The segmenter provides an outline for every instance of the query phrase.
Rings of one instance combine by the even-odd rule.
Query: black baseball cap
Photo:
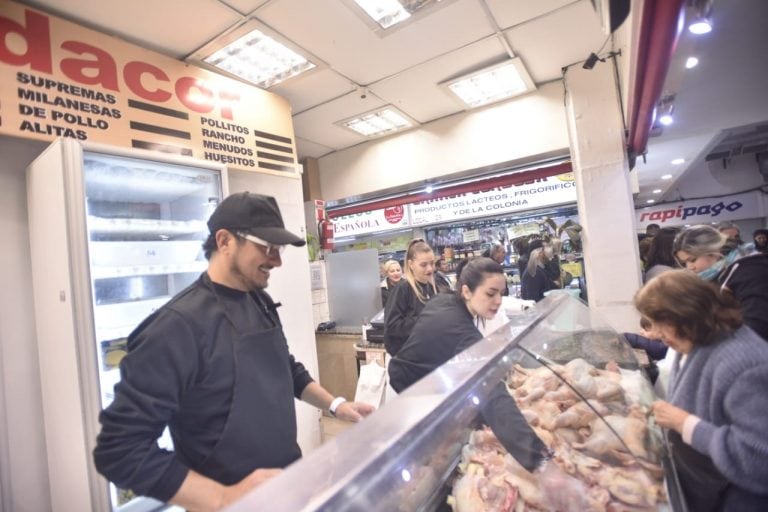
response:
[[[307,243],[304,239],[286,230],[279,208],[274,197],[246,192],[231,194],[221,202],[208,220],[208,226],[211,234],[215,234],[220,229],[225,229],[229,231],[244,231],[272,244],[302,246]]]

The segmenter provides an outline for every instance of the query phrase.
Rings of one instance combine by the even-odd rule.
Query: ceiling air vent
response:
[[[768,151],[768,124],[760,124],[735,128],[725,132],[722,138],[705,157],[706,161],[722,160],[724,165],[727,166],[727,160],[743,155],[751,155]]]

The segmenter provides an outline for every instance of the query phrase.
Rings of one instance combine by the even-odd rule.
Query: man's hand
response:
[[[360,402],[351,402],[347,401],[338,406],[335,412],[335,416],[340,419],[351,422],[359,422],[366,416],[372,413],[375,409],[374,407],[368,404]]]
[[[544,497],[550,510],[556,510],[562,512],[579,512],[589,509],[589,504],[587,500],[587,488],[582,482],[564,472],[553,460],[548,460],[542,469],[536,472],[539,485],[543,492]]]
[[[233,503],[253,489],[281,473],[284,470],[275,468],[263,468],[257,469],[237,483],[233,485],[224,487],[222,502],[219,508],[223,508]]]
[[[171,498],[170,502],[192,512],[215,512],[233,503],[249,491],[283,471],[279,469],[269,468],[265,469],[257,469],[236,484],[227,487],[190,469],[176,494]]]
[[[652,409],[656,422],[659,426],[671,429],[681,434],[683,429],[683,425],[689,414],[688,412],[665,401],[657,400],[652,405]]]

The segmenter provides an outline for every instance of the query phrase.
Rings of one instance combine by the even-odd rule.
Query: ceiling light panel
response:
[[[519,57],[504,62],[441,84],[462,101],[464,105],[473,108],[503,100],[535,90],[535,86]]]
[[[352,0],[356,5],[382,29],[387,30],[406,21],[413,20],[417,13],[420,17],[428,8],[447,3],[447,0]]]
[[[287,79],[298,75],[315,67],[314,63],[290,48],[267,35],[258,29],[254,29],[246,34],[204,58],[203,61],[215,67],[266,89]]]
[[[365,113],[355,117],[339,121],[336,124],[366,137],[372,138],[381,136],[404,130],[412,127],[417,124],[407,116],[392,106],[386,106],[376,110]]]
[[[369,16],[378,23],[381,28],[386,29],[411,17],[411,15],[398,0],[354,0],[357,5]]]

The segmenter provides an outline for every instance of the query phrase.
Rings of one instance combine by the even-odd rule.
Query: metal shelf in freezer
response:
[[[89,230],[92,235],[111,235],[116,234],[156,236],[161,235],[175,236],[202,233],[207,233],[207,228],[205,222],[198,220],[191,220],[187,221],[131,218],[108,218],[93,216],[88,216],[87,222]]]
[[[89,247],[91,265],[95,267],[144,266],[181,264],[195,262],[202,250],[202,243],[197,240],[187,241],[91,241]]]
[[[153,275],[162,275],[193,272],[197,273],[201,273],[207,269],[207,261],[202,260],[192,262],[163,265],[152,265],[140,266],[136,265],[118,266],[104,266],[94,267],[90,270],[92,279],[101,279]]]

